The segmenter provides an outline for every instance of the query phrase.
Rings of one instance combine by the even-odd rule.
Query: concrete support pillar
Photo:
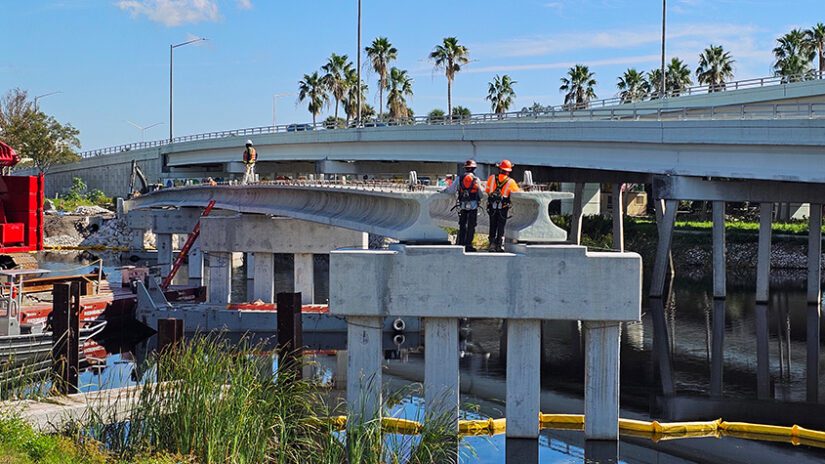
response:
[[[585,183],[577,182],[574,187],[573,210],[572,208],[571,222],[570,241],[574,244],[579,245],[581,242],[584,198],[583,197]]]
[[[623,201],[622,184],[612,184],[612,206],[613,228],[613,249],[624,253],[624,229],[623,224],[624,208]]]
[[[808,269],[807,274],[807,302],[819,306],[821,299],[821,264],[822,242],[822,204],[812,204],[810,205],[809,218],[809,235],[807,265]]]
[[[382,334],[383,318],[377,317],[347,316],[348,326],[347,351],[348,360],[347,377],[347,400],[349,411],[348,428],[366,422],[380,418],[382,401],[381,394],[382,376],[381,367],[383,359],[382,344]]]
[[[539,433],[540,393],[540,360],[541,338],[541,324],[539,320],[509,319],[507,323],[506,403],[506,413],[507,423],[506,434],[508,438],[537,438]]]
[[[260,300],[266,303],[270,303],[274,302],[274,286],[275,276],[274,253],[254,252],[253,273],[254,277],[253,284],[253,300]]]
[[[336,355],[335,388],[339,389],[343,387],[345,388],[347,383],[347,376],[348,350],[337,350]]]
[[[302,304],[312,304],[314,301],[314,258],[312,253],[295,253],[294,258],[294,291],[302,293]]]
[[[661,236],[662,234],[662,226],[664,217],[665,207],[665,200],[661,199],[654,199],[653,202],[658,235]],[[668,271],[671,277],[675,275],[675,270],[674,263],[672,255],[672,251],[668,251],[667,261]],[[678,200],[677,202],[677,208],[678,206]]]
[[[667,396],[674,394],[672,367],[670,352],[670,344],[667,323],[664,311],[665,302],[660,298],[651,298],[649,302],[651,321],[653,325],[652,355],[654,368],[658,373],[662,393]]]
[[[713,294],[714,298],[726,298],[726,248],[725,225],[725,201],[713,201],[712,206],[712,213],[713,221],[712,229],[713,251]]]
[[[589,440],[618,440],[619,398],[619,364],[620,322],[591,322],[583,322],[585,334],[585,438]]]
[[[132,241],[131,246],[132,251],[144,251],[144,241],[146,230],[144,229],[131,229],[131,237]]]
[[[807,305],[806,338],[806,398],[808,402],[814,403],[818,403],[819,399],[819,369],[820,347],[820,303]]]
[[[711,366],[710,385],[711,395],[715,397],[721,397],[723,390],[724,349],[724,341],[726,309],[726,304],[724,299],[714,299],[713,303],[712,318],[711,359]]]
[[[457,318],[424,318],[425,340],[425,394],[426,414],[428,418],[439,418],[439,422],[449,416],[450,423],[458,430],[459,395],[459,342],[458,338],[459,322]]]
[[[768,309],[766,304],[761,304],[757,303],[755,307],[756,352],[757,356],[757,397],[760,399],[768,399],[770,396],[770,377],[768,320],[767,313]]]
[[[157,252],[157,263],[162,277],[166,277],[171,271],[173,260],[173,234],[167,234],[157,234],[156,244]]]
[[[204,266],[204,256],[201,249],[196,242],[190,249],[188,256],[188,266],[187,264],[189,285],[199,286],[203,286]]]
[[[209,254],[209,271],[208,294],[208,302],[216,304],[228,304],[230,300],[231,286],[231,272],[232,258],[231,253],[221,252],[213,252]]]
[[[771,247],[771,224],[773,203],[760,203],[760,222],[758,244],[757,271],[756,296],[757,303],[767,303],[769,296],[769,281],[770,269]]]
[[[659,227],[659,237],[654,265],[652,273],[652,280],[650,288],[650,297],[661,297],[664,291],[671,246],[672,236],[678,203],[678,200],[668,200],[664,202],[664,210],[661,215],[662,218]],[[662,203],[657,201],[655,204],[657,210],[662,209]],[[657,219],[659,215],[657,212]]]

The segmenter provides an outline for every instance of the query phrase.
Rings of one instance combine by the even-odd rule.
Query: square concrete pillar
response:
[[[144,251],[144,241],[146,230],[134,228],[135,229],[131,229],[131,236],[132,242],[130,246],[132,251]]]
[[[157,254],[157,263],[162,277],[166,277],[171,271],[173,260],[173,234],[167,234],[157,234],[156,242]]]
[[[458,430],[459,397],[459,342],[458,338],[459,322],[457,318],[424,318],[425,340],[425,379],[424,383],[425,393],[426,417],[431,419],[438,418],[440,423],[444,416],[449,415],[451,424]]]
[[[585,438],[589,440],[618,440],[619,396],[619,361],[620,339],[620,322],[596,322],[588,321],[583,323],[585,332]]]
[[[506,430],[507,438],[537,438],[539,433],[541,325],[540,320],[520,319],[509,319],[507,323],[506,408],[507,425]]]
[[[213,252],[209,254],[209,271],[208,294],[208,302],[216,304],[228,304],[230,300],[231,286],[231,270],[232,258],[231,253],[219,252]]]
[[[189,285],[196,286],[203,286],[204,266],[204,256],[202,251],[196,242],[190,249],[188,256],[188,263],[187,267],[188,271],[188,277]]]
[[[348,428],[366,422],[380,418],[382,403],[382,373],[381,368],[383,360],[382,343],[382,335],[383,317],[373,317],[348,316],[347,355],[348,362],[347,373],[347,380]]]
[[[253,300],[260,300],[266,303],[274,303],[274,286],[275,276],[274,253],[255,252],[253,262],[253,273],[254,277],[253,284]]]
[[[314,301],[314,256],[310,253],[294,253],[294,291],[302,293],[302,304],[312,304]]]

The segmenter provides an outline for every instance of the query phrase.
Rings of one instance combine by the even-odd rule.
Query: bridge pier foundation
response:
[[[157,264],[159,268],[161,277],[166,277],[171,271],[173,260],[173,234],[169,233],[158,233],[156,236],[157,260]]]
[[[199,245],[196,241],[189,250],[188,259],[188,263],[187,267],[188,271],[188,281],[189,285],[198,286],[202,286],[204,282],[204,255]]]
[[[426,414],[429,419],[448,420],[445,416],[449,416],[449,420],[456,430],[458,426],[459,400],[459,341],[458,337],[459,329],[459,318],[424,318],[425,340],[425,360],[439,360],[439,362],[425,363],[425,380],[424,384],[425,396]]]
[[[712,206],[712,213],[713,217],[712,228],[713,264],[713,294],[714,298],[726,298],[726,247],[725,224],[725,201],[713,201]]]
[[[507,423],[506,434],[508,438],[537,438],[539,431],[540,393],[540,373],[541,325],[539,320],[527,320],[513,319],[508,321],[507,328],[506,401],[506,411]]]
[[[368,317],[348,316],[347,355],[347,399],[349,414],[347,425],[348,430],[380,417],[382,404],[382,373],[381,366],[383,361],[382,342],[382,335],[383,317]]]
[[[769,297],[769,281],[770,269],[771,247],[771,228],[773,203],[764,202],[760,204],[760,220],[758,242],[757,264],[756,297],[756,302],[767,304]]]
[[[620,322],[610,322],[584,321],[585,353],[585,433],[586,439],[603,440],[618,440],[619,401],[619,361],[620,339]]]
[[[252,300],[260,300],[266,303],[274,303],[274,284],[275,276],[274,253],[260,252],[254,252],[253,279],[253,291]]]
[[[295,292],[300,292],[302,296],[302,304],[310,304],[314,303],[314,255],[311,253],[294,253],[294,286]]]
[[[230,300],[231,288],[231,278],[232,254],[228,252],[209,252],[209,271],[208,294],[208,302],[215,304],[228,304]]]
[[[133,228],[131,231],[131,243],[130,247],[132,252],[140,252],[144,251],[144,242],[146,231],[146,229]]]

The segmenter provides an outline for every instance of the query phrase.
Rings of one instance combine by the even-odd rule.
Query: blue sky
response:
[[[35,96],[59,90],[63,93],[39,100],[41,108],[80,129],[83,150],[140,140],[140,132],[126,120],[145,126],[159,122],[165,124],[146,131],[146,140],[166,138],[168,131],[168,46],[201,35],[210,41],[175,49],[175,135],[272,124],[272,94],[289,93],[277,101],[277,123],[310,121],[305,105],[297,103],[297,83],[304,74],[319,69],[331,52],[348,54],[354,62],[356,33],[356,0],[285,1],[281,0],[3,0],[3,40],[0,44],[0,93],[19,86]],[[434,45],[452,34],[469,47],[472,61],[456,78],[452,101],[476,112],[490,111],[485,99],[487,83],[497,74],[509,74],[517,81],[515,110],[537,101],[545,105],[560,103],[559,79],[573,63],[588,64],[596,73],[598,97],[615,97],[617,76],[628,66],[646,70],[656,67],[659,59],[661,1],[655,0],[418,0],[408,1],[363,0],[363,43],[383,34],[400,50],[396,66],[407,69],[414,79],[414,97],[409,101],[417,116],[446,106],[446,80],[426,58]],[[679,56],[695,69],[698,53],[710,43],[721,44],[733,54],[737,79],[767,76],[771,71],[771,52],[776,37],[794,27],[808,27],[825,18],[821,0],[669,0],[668,56]],[[370,85],[369,104],[378,105],[374,73],[364,74]]]

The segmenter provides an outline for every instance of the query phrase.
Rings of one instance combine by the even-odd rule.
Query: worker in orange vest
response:
[[[496,164],[499,171],[497,175],[492,175],[487,179],[486,192],[488,196],[487,207],[487,211],[489,215],[489,246],[488,251],[493,252],[503,252],[504,232],[509,213],[511,202],[510,198],[511,193],[520,191],[520,188],[515,180],[510,177],[512,171],[513,165],[510,161],[505,159]]]
[[[245,174],[242,183],[247,184],[255,181],[255,172],[254,170],[257,157],[257,153],[255,149],[251,140],[247,140],[245,146],[247,147],[243,153],[243,162],[245,165]]]
[[[459,209],[459,229],[456,244],[465,246],[465,252],[475,252],[476,250],[472,245],[473,240],[477,223],[478,209],[484,190],[480,179],[474,173],[478,163],[471,159],[465,162],[464,167],[465,172],[448,186],[444,191],[458,194],[456,207]]]

